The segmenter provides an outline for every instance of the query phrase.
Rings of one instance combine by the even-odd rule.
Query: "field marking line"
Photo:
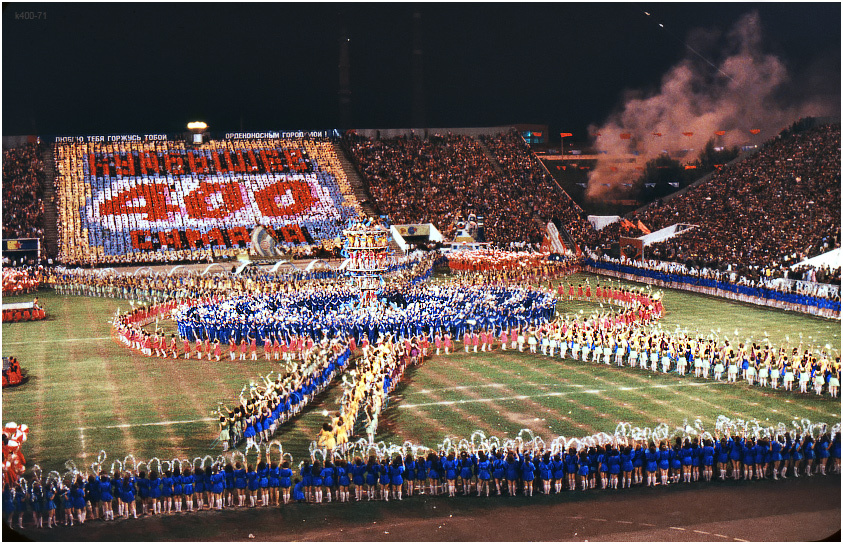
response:
[[[217,421],[217,418],[200,418],[202,419],[191,420],[169,421],[155,422],[143,423],[123,424],[95,427],[79,427],[80,434],[85,430],[99,430],[106,429],[125,428],[149,426],[158,426],[195,423]]]
[[[634,522],[622,520],[615,520],[616,523],[627,524],[634,524]]]
[[[106,336],[102,337],[95,337],[75,338],[71,338],[58,340],[58,339],[34,341],[6,342],[4,342],[4,345],[23,345],[32,344],[51,343],[74,342],[82,342],[103,340],[112,338],[111,336]]]
[[[714,533],[712,533],[713,536],[720,537],[726,539],[731,538],[725,535]]]
[[[733,539],[734,541],[743,542],[749,542],[748,540],[742,539],[735,537]]]
[[[684,528],[678,527],[674,527],[672,526],[668,528],[681,531],[686,531],[686,529]]]
[[[467,385],[432,389],[428,388],[417,390],[413,390],[405,392],[405,395],[416,394],[425,394],[445,391],[477,389],[484,388],[499,388],[510,387],[512,384],[492,383],[487,384]],[[558,386],[558,383],[538,383],[522,382],[518,385],[527,386]],[[583,386],[579,384],[566,384],[567,387],[571,387],[582,388]]]
[[[598,394],[608,392],[614,389],[594,389],[578,391],[556,391],[531,395],[516,395],[507,397],[503,397],[479,399],[461,399],[457,400],[410,404],[399,404],[396,408],[405,409],[424,407],[473,403],[481,403],[514,400],[525,400],[544,397],[555,397],[581,393],[592,394]],[[709,383],[703,382],[699,383],[677,384],[668,386],[660,384],[631,388],[626,390],[638,390],[671,387],[698,387],[712,385]]]
[[[87,451],[86,445],[85,442],[84,428],[79,428],[80,436],[80,443],[82,447],[82,452]]]
[[[494,433],[498,431],[492,424],[478,416],[473,414],[469,411],[464,411],[459,408],[455,408],[455,411],[462,415],[466,421],[474,421],[477,426],[482,430],[486,432]],[[459,382],[444,375],[440,374],[433,380],[437,384],[442,384],[446,385]],[[443,401],[441,396],[434,393],[432,394],[428,393],[426,397],[434,399],[433,404],[441,403],[444,405],[452,401]],[[504,412],[503,406],[501,408],[501,415],[506,419],[516,422]],[[470,389],[467,395],[471,396]],[[448,386],[450,388],[455,386]]]
[[[592,518],[592,521],[604,522],[609,520],[602,518]]]

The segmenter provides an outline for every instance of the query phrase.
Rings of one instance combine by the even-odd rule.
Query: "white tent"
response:
[[[843,257],[841,253],[841,248],[838,248],[829,252],[816,256],[793,265],[789,268],[796,268],[802,266],[820,267],[827,266],[833,269],[837,269],[841,267],[841,257]]]
[[[602,216],[593,215],[589,215],[587,218],[596,230],[601,230],[605,227],[615,222],[620,220],[620,216],[616,215]]]

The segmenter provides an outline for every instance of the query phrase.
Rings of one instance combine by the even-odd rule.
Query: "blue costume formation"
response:
[[[364,338],[373,343],[382,335],[392,334],[396,339],[423,335],[448,334],[459,337],[467,331],[490,330],[498,334],[504,328],[539,326],[554,319],[556,301],[549,295],[527,289],[506,287],[448,287],[425,286],[415,287],[404,293],[397,290],[382,293],[377,303],[363,304],[357,294],[345,288],[322,291],[308,290],[285,294],[245,295],[231,298],[219,304],[204,304],[183,309],[176,317],[180,336],[191,340],[207,338],[225,343],[234,337],[235,343],[247,338],[262,343],[267,339],[289,342],[292,337],[307,336],[314,340],[354,338],[358,342]]]
[[[792,293],[787,293],[762,287],[753,287],[722,281],[680,274],[676,274],[606,262],[598,262],[591,259],[585,259],[584,265],[604,270],[609,270],[621,273],[642,276],[656,281],[681,283],[689,285],[721,290],[726,291],[739,295],[803,306],[809,306],[834,311],[839,313],[841,308],[840,300],[835,300]]]

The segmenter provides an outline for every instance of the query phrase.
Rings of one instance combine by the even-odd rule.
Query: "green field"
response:
[[[134,355],[110,338],[109,316],[129,306],[126,300],[58,296],[47,289],[38,294],[48,314],[47,321],[2,325],[3,356],[16,355],[31,378],[24,386],[3,390],[3,420],[29,424],[31,431],[24,450],[29,466],[37,462],[43,469],[64,471],[65,460],[72,459],[81,467],[91,465],[101,449],[109,453],[105,465],[130,453],[140,459],[190,458],[218,453],[214,414],[219,401],[231,406],[247,382],[278,367],[277,363],[162,360]],[[549,442],[554,436],[583,436],[600,431],[612,433],[620,420],[642,427],[665,423],[671,426],[700,417],[711,428],[717,414],[776,423],[801,418],[832,423],[840,420],[840,401],[693,379],[556,359],[524,353],[496,351],[493,355],[456,353],[448,357],[434,357],[420,368],[408,370],[381,419],[378,440],[400,443],[406,440],[429,446],[440,444],[446,435],[467,439],[475,429],[502,439],[515,437],[521,429],[529,428]],[[664,301],[667,312],[661,323],[665,329],[718,330],[732,338],[737,327],[741,341],[749,337],[762,342],[765,330],[773,342],[797,341],[801,332],[807,344],[840,346],[840,324],[676,291],[666,291]],[[324,419],[323,410],[336,410],[339,391],[328,389],[293,423],[275,435],[289,452],[300,460]],[[560,313],[592,311],[597,305],[583,302],[560,303]],[[574,284],[585,279],[582,274],[567,279]],[[28,297],[6,297],[6,302],[32,299]],[[588,276],[594,286],[598,277]]]

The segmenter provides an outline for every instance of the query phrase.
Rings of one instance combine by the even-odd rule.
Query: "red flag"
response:
[[[618,171],[617,167],[612,166],[611,168],[610,166],[610,168],[612,172],[616,172]]]
[[[560,133],[560,136],[561,138],[570,137],[574,135],[571,133]]]
[[[685,165],[685,170],[695,169],[698,167],[695,165]]]
[[[682,132],[682,134],[688,137],[690,137],[695,133],[691,132]]]
[[[621,133],[620,135],[620,139],[624,139],[626,140],[631,139],[631,134],[629,133]]]
[[[723,164],[715,164],[714,166],[716,169],[721,170],[723,166]]]
[[[721,130],[717,131],[714,133],[719,136],[724,136],[726,132],[727,131]]]
[[[660,137],[662,136],[662,133],[656,132],[651,133],[655,136]]]
[[[637,223],[638,228],[645,234],[649,234],[652,232],[642,223],[643,222],[639,219]]]
[[[750,133],[756,135],[760,133],[762,131],[759,129],[750,129]]]

